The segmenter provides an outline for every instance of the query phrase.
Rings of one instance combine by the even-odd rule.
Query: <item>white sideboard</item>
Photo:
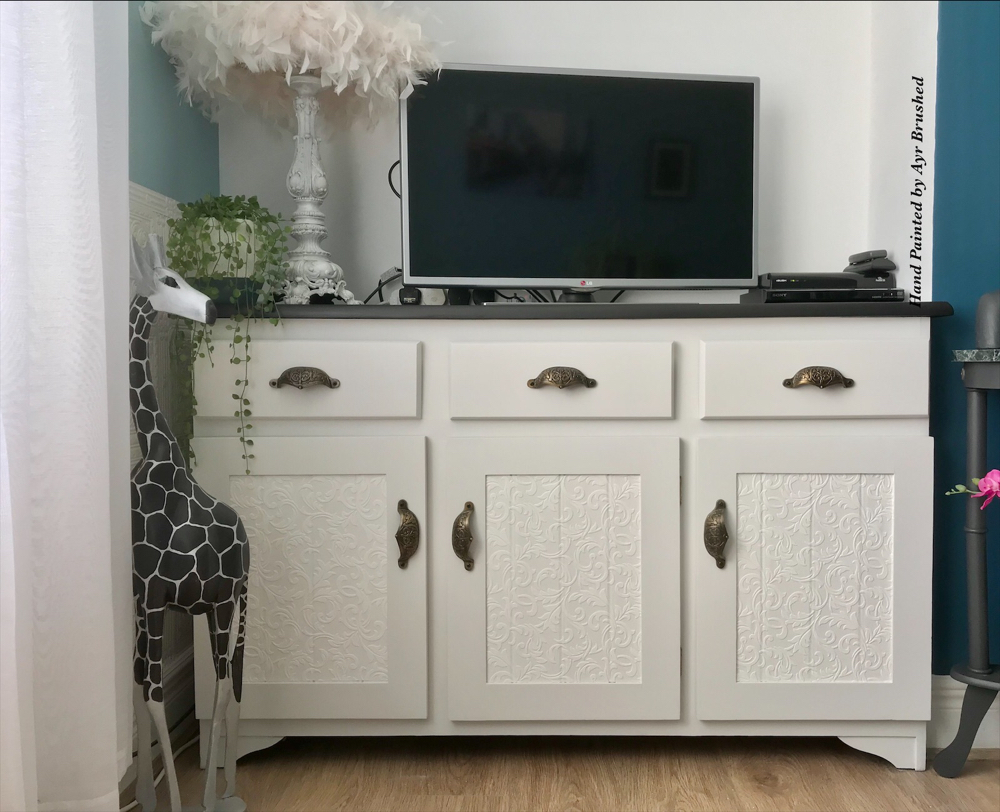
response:
[[[286,319],[254,330],[251,389],[255,460],[247,477],[232,415],[233,372],[227,363],[196,367],[196,476],[205,488],[240,511],[252,542],[240,749],[245,753],[293,735],[485,735],[489,734],[837,736],[902,768],[923,769],[931,693],[932,440],[928,437],[928,317],[774,318],[407,318],[406,308],[394,308],[395,318]],[[204,728],[210,716],[213,677],[203,617],[196,625],[196,712]],[[420,522],[419,549],[402,568],[395,539],[401,499]],[[317,367],[340,382],[338,388],[269,386],[286,368]],[[705,522],[720,499],[729,538],[719,564],[705,546]],[[560,388],[533,380],[549,367],[573,367],[592,383]],[[460,558],[453,546],[455,520],[466,510],[472,543]],[[793,385],[796,374],[811,366],[818,384],[840,372],[849,385]]]

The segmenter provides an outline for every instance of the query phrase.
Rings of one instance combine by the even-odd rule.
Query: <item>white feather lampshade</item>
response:
[[[217,111],[219,96],[231,98],[279,123],[294,125],[293,101],[296,95],[288,83],[293,74],[309,73],[320,78],[320,114],[334,121],[378,114],[380,106],[389,107],[414,85],[423,83],[420,77],[441,67],[429,43],[423,39],[420,25],[394,10],[389,3],[294,1],[275,2],[145,2],[139,14],[154,30],[152,37],[170,56],[178,76],[178,87],[191,104],[200,106],[211,118]]]
[[[319,160],[315,122],[317,115],[330,124],[343,124],[359,118],[373,120],[424,81],[420,77],[441,67],[430,43],[423,39],[420,25],[384,3],[303,1],[279,2],[146,2],[140,11],[142,18],[153,30],[152,40],[167,51],[176,70],[179,90],[212,119],[218,110],[218,97],[227,97],[285,127],[297,124],[295,160],[288,176],[289,191],[297,202],[291,230],[299,245],[289,254],[289,283],[285,302],[307,303],[311,295],[331,294],[348,302],[355,301],[343,282],[343,272],[319,245],[326,235],[325,221],[319,206],[326,194],[326,178]]]

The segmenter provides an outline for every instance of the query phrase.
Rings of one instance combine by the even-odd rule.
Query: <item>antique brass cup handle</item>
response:
[[[592,388],[598,384],[596,380],[588,377],[577,368],[561,366],[554,366],[543,370],[536,378],[528,380],[527,384],[528,388],[539,388],[543,386],[554,386],[560,389],[581,385],[587,388]]]
[[[269,385],[273,388],[280,388],[285,385],[290,385],[300,389],[313,386],[325,386],[331,389],[339,388],[340,380],[332,378],[319,368],[303,366],[287,368],[279,377],[269,381]]]
[[[452,536],[452,545],[456,556],[462,560],[467,571],[472,571],[474,564],[474,559],[468,554],[473,539],[471,525],[471,516],[474,510],[473,502],[466,502],[463,511],[457,516],[453,525]]]
[[[797,388],[801,386],[810,385],[822,389],[832,386],[840,385],[847,389],[854,386],[855,381],[844,376],[841,372],[834,368],[825,366],[813,366],[800,369],[793,377],[783,380],[783,386],[787,388]]]
[[[419,544],[419,522],[415,514],[409,510],[406,500],[400,499],[397,505],[397,509],[400,516],[400,524],[395,535],[400,554],[398,561],[399,568],[405,569],[409,560],[417,551]]]
[[[797,389],[801,386],[814,386],[819,389],[825,389],[829,386],[842,386],[846,389],[850,389],[854,384],[854,379],[845,377],[839,370],[832,367],[803,367],[790,378],[786,378],[780,384],[789,389]]]
[[[716,506],[706,517],[704,528],[704,541],[707,552],[715,559],[718,568],[725,568],[725,557],[724,550],[729,537],[725,522],[725,513],[726,503],[722,499],[716,501]]]

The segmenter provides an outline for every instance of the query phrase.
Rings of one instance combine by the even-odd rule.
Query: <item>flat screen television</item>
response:
[[[757,178],[759,78],[629,73],[460,65],[446,65],[443,71],[400,103],[401,196],[404,282],[421,287],[551,288],[572,289],[753,287],[757,277]]]

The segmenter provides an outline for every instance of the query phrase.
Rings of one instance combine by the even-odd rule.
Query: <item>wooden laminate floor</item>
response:
[[[316,812],[330,810],[402,812],[541,812],[635,810],[722,810],[885,811],[1000,812],[1000,761],[993,759],[970,761],[960,779],[946,780],[932,772],[899,771],[879,758],[853,750],[835,739],[460,738],[388,739],[287,739],[273,748],[246,756],[239,762],[237,786],[250,812]],[[200,801],[203,778],[195,746],[177,759],[184,805]],[[160,809],[165,806],[165,785],[160,785]]]

